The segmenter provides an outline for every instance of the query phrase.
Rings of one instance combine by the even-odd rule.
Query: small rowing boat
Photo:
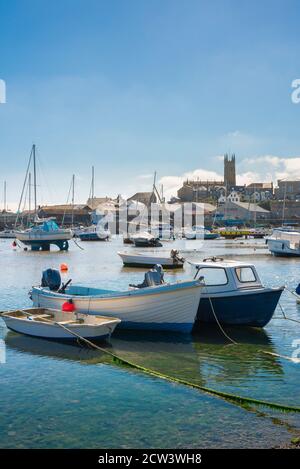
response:
[[[118,252],[118,256],[119,255],[123,262],[124,266],[129,267],[144,267],[148,268],[158,264],[165,268],[170,269],[182,268],[184,263],[184,259],[178,257],[178,251],[172,249],[169,256],[162,256],[148,255],[143,253],[129,252],[128,251]]]
[[[110,337],[116,327],[121,321],[116,318],[110,318],[94,315],[81,314],[73,312],[64,312],[57,310],[42,308],[30,308],[26,309],[11,311],[1,313],[2,318],[10,330],[23,334],[47,339],[66,340],[70,340],[78,338],[78,336],[89,339],[106,339]]]

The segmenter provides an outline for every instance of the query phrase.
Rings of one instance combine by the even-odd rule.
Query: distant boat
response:
[[[34,306],[61,310],[63,303],[71,299],[77,312],[112,317],[117,317],[122,320],[118,328],[173,331],[187,333],[192,331],[202,291],[202,284],[200,280],[192,280],[173,283],[167,283],[141,288],[135,288],[125,291],[115,291],[76,285],[70,285],[60,294],[61,289],[56,286],[55,290],[45,287],[33,287],[30,294]]]
[[[24,244],[30,246],[33,251],[42,250],[49,250],[51,244],[56,245],[61,250],[68,250],[69,245],[68,242],[73,236],[72,231],[68,229],[60,229],[56,223],[53,219],[47,219],[43,220],[37,220],[29,229],[20,231],[15,230],[16,238]]]
[[[100,229],[97,225],[93,225],[91,226],[77,231],[76,235],[80,238],[81,241],[108,241],[111,236],[111,234],[110,230],[106,229]]]
[[[69,245],[68,241],[74,236],[70,229],[61,229],[56,223],[53,218],[43,219],[39,219],[37,211],[37,194],[36,190],[37,186],[36,179],[36,148],[34,144],[31,151],[25,179],[19,205],[18,213],[19,213],[28,176],[29,176],[29,192],[30,190],[30,175],[29,170],[31,162],[33,159],[34,179],[34,219],[31,227],[25,230],[15,230],[16,238],[24,244],[31,247],[31,250],[36,251],[42,250],[46,251],[50,250],[50,245],[52,244],[57,246],[61,250],[68,250]],[[17,217],[16,223],[17,225],[18,218]]]
[[[106,339],[110,337],[116,327],[121,321],[116,318],[110,318],[93,315],[65,312],[43,308],[29,308],[27,309],[4,312],[0,313],[1,318],[3,319],[9,329],[22,334],[48,339],[63,340],[75,340],[79,338],[75,334],[88,339]]]
[[[300,257],[300,232],[293,229],[284,228],[274,229],[270,236],[265,237],[268,248],[271,253],[276,256],[295,257]]]
[[[202,239],[206,240],[211,239],[216,239],[220,237],[219,233],[214,233],[207,229],[206,229],[202,226],[196,226],[196,225],[191,228],[185,228],[184,230],[184,234],[185,238],[189,240],[198,239]]]
[[[153,235],[145,231],[146,232],[139,232],[132,235],[130,237],[136,247],[161,247],[162,245],[159,240],[158,238],[157,238]]]
[[[184,259],[180,259],[177,255],[172,255],[172,250],[169,256],[158,256],[152,255],[152,256],[141,253],[131,252],[126,251],[122,252],[118,252],[118,254],[121,258],[125,266],[130,267],[152,267],[157,264],[163,265],[162,267],[170,269],[182,268],[184,264]]]
[[[16,235],[15,230],[5,229],[2,231],[0,231],[0,239],[15,239],[16,237]]]
[[[199,276],[203,277],[204,286],[199,305],[195,327],[201,327],[201,322],[216,324],[217,320],[222,324],[258,327],[265,327],[272,318],[284,287],[270,288],[263,286],[254,265],[250,263],[244,263],[232,260],[226,260],[215,258],[209,258],[199,263],[192,263],[194,264]]]

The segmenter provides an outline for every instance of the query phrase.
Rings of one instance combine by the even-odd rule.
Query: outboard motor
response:
[[[156,264],[151,270],[146,273],[144,279],[143,283],[135,285],[134,284],[130,284],[131,287],[140,288],[144,288],[152,286],[160,285],[164,283],[164,274],[162,266],[160,264]]]
[[[299,283],[295,291],[297,295],[300,295],[300,283]]]
[[[43,287],[47,287],[52,291],[58,291],[61,285],[61,278],[60,274],[58,270],[52,269],[48,269],[43,271],[41,285]]]

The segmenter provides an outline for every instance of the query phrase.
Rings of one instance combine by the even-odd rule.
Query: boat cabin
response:
[[[259,289],[263,287],[255,267],[253,264],[240,262],[233,260],[225,260],[217,258],[204,259],[201,263],[193,263],[198,273],[197,278],[203,277],[208,293],[222,293],[248,289]]]

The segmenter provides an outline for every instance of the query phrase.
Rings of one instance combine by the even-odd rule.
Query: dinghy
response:
[[[4,312],[0,315],[9,329],[22,334],[48,339],[65,340],[76,340],[78,336],[89,339],[108,339],[116,327],[120,323],[120,319],[103,317],[94,315],[80,314],[72,312],[65,312],[44,308],[29,308],[27,309]]]
[[[182,268],[184,263],[184,259],[179,257],[179,252],[172,249],[169,256],[152,256],[142,253],[130,252],[126,251],[122,252],[118,252],[118,254],[121,258],[125,267],[152,267],[157,264],[161,264],[163,268],[171,269]]]
[[[99,315],[111,317],[119,317],[121,321],[120,327],[130,329],[140,329],[174,331],[188,333],[192,331],[201,295],[202,287],[201,280],[181,281],[174,283],[153,284],[144,288],[144,283],[126,291],[115,291],[69,284],[61,286],[57,280],[59,272],[55,271],[55,282],[51,282],[51,275],[43,276],[42,286],[32,288],[30,294],[34,307],[61,309],[63,304],[71,299],[77,312],[93,315]],[[145,274],[150,277],[149,273]],[[48,269],[48,273],[52,270]]]

